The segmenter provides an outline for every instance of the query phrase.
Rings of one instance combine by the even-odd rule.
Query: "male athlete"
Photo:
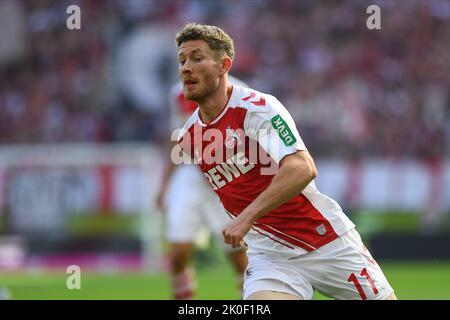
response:
[[[225,251],[236,273],[238,289],[242,290],[243,273],[247,265],[247,258],[243,247],[234,249],[223,242],[222,230],[231,219],[226,215],[215,194],[213,193],[197,167],[185,165],[175,166],[172,161],[169,161],[164,174],[157,197],[157,206],[162,210],[167,212],[167,222],[166,237],[169,243],[169,249],[172,292],[175,299],[194,299],[196,288],[196,280],[195,271],[191,265],[193,251],[197,238],[202,231],[212,231]],[[172,86],[169,94],[170,116],[170,124],[173,129],[180,128],[196,108],[197,104],[186,99],[183,94],[183,85],[180,81]],[[243,86],[247,86],[238,79],[229,76],[229,82]]]
[[[232,66],[234,47],[232,39],[219,27],[190,23],[176,34],[178,50],[179,74],[184,85],[183,91],[186,98],[196,102],[199,107],[188,120],[178,138],[178,151],[190,161],[198,164],[229,215],[235,219],[222,230],[225,242],[236,248],[244,240],[248,247],[247,252],[249,263],[245,274],[243,299],[312,299],[315,290],[336,299],[397,299],[383,273],[362,242],[354,226],[336,202],[318,191],[313,181],[317,174],[314,163],[303,142],[289,113],[275,97],[251,89],[229,84],[227,75]]]

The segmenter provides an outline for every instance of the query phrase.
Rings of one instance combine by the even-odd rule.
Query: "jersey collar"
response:
[[[211,121],[207,123],[203,122],[202,118],[201,117],[200,108],[198,108],[198,123],[203,127],[213,125],[219,121],[223,116],[226,112],[229,107],[231,101],[235,90],[234,89],[234,85],[232,85],[231,93],[225,105],[216,117],[214,117]]]

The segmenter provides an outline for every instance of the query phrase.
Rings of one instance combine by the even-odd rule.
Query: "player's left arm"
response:
[[[289,113],[279,101],[272,97],[264,108],[249,110],[244,126],[247,134],[258,141],[261,146],[279,166],[278,170],[269,186],[223,230],[225,242],[237,247],[250,229],[255,221],[269,212],[301,193],[306,187],[318,174],[312,158],[304,144]]]

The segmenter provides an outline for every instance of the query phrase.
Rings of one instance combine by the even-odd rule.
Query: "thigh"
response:
[[[254,285],[260,285],[264,287],[271,287],[274,289],[270,290],[255,290],[248,296],[246,300],[304,300],[296,293],[287,293],[279,290],[285,290],[285,284],[277,280],[263,280],[259,281],[255,281]]]
[[[393,294],[393,290],[380,267],[363,244],[357,231],[353,229],[332,242],[316,250],[307,260],[306,276],[311,282],[314,288],[326,295],[336,299],[349,300],[359,299],[366,300],[383,300],[388,298]]]
[[[298,298],[306,300],[311,300],[314,292],[311,285],[291,263],[285,259],[268,255],[250,255],[248,265],[244,275],[243,298],[248,299],[257,297],[266,296],[271,292],[276,295],[285,294],[287,299],[290,295]]]

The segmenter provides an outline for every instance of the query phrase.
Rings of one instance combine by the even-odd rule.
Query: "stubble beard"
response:
[[[210,79],[206,79],[205,83],[207,83],[207,85],[205,89],[198,93],[189,92],[188,90],[184,90],[184,95],[186,99],[193,101],[199,104],[200,104],[205,101],[214,93],[218,86],[214,86],[214,83],[211,81],[207,81]]]

